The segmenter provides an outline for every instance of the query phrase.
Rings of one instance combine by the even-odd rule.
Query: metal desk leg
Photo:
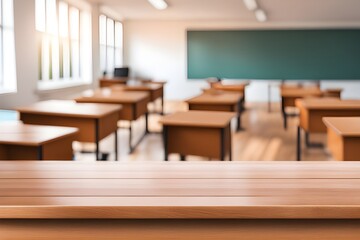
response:
[[[118,161],[118,153],[119,155],[118,148],[118,134],[117,129],[114,133],[115,141],[115,161]]]
[[[271,107],[271,85],[269,82],[268,89],[268,111],[270,114],[272,110]]]
[[[161,115],[164,115],[164,93],[161,98]]]
[[[186,156],[184,155],[180,155],[180,160],[182,161],[186,161]]]
[[[232,155],[232,137],[230,125],[229,126],[230,129],[229,134],[229,161],[232,161],[233,160]]]
[[[301,161],[301,128],[302,127],[298,126],[297,131],[297,161]]]
[[[149,134],[150,133],[149,130],[149,114],[147,111],[145,114],[145,130],[146,128],[145,134]]]
[[[99,143],[100,140],[98,139],[100,138],[99,135],[99,121],[97,118],[95,121],[95,138],[96,150],[95,152],[96,156],[96,160],[98,161],[100,160],[100,156]]]
[[[43,160],[43,146],[41,145],[39,146],[38,147],[38,160],[41,160],[39,161]]]
[[[237,131],[240,131],[242,129],[241,124],[241,115],[243,110],[242,105],[242,104],[240,101],[239,104],[237,111],[238,114],[237,119]]]
[[[222,128],[220,130],[221,139],[220,137],[220,159],[221,161],[225,161],[225,130],[226,129]]]
[[[281,105],[283,118],[284,124],[284,128],[286,131],[287,127],[287,115],[285,110],[284,99],[283,97],[282,99],[282,101]]]
[[[168,161],[168,128],[167,126],[163,126],[163,136],[164,152],[164,160],[167,161]]]
[[[134,148],[132,146],[132,121],[130,121],[129,124],[129,149],[130,149],[129,153],[132,154],[134,150]]]

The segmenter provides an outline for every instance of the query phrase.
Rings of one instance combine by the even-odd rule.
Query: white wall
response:
[[[201,88],[206,86],[205,81],[193,80],[187,80],[186,51],[186,33],[187,29],[247,29],[270,28],[306,28],[319,27],[323,28],[336,27],[360,27],[359,23],[345,26],[338,24],[327,25],[315,23],[299,24],[293,23],[291,24],[269,23],[265,25],[261,24],[232,22],[177,21],[156,21],[134,20],[124,22],[124,60],[125,64],[131,67],[134,76],[140,76],[152,78],[160,80],[167,80],[169,83],[166,88],[166,98],[172,100],[181,100],[195,95],[201,92]],[[360,98],[360,82],[352,81],[323,81],[322,87],[341,87],[345,89],[343,96],[345,98]],[[253,81],[247,92],[247,97],[249,101],[267,101],[268,97],[268,81],[259,81]],[[273,101],[279,101],[279,93],[273,88]]]
[[[38,67],[37,44],[35,26],[35,0],[14,0],[14,22],[15,40],[16,60],[17,82],[18,90],[16,93],[0,94],[0,108],[7,109],[12,109],[24,105],[30,104],[39,100],[48,99],[66,99],[78,94],[80,92],[87,89],[92,88],[98,84],[96,80],[92,84],[62,89],[43,91],[37,91]],[[98,25],[99,6],[93,3],[92,8],[92,21],[93,31],[92,49],[93,69],[93,78],[97,80],[100,75],[99,58]]]

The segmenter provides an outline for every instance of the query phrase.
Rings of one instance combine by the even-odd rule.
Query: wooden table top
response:
[[[193,98],[187,100],[185,101],[189,104],[210,104],[214,105],[233,104],[237,104],[242,99],[243,95],[239,93],[231,92],[216,92],[212,93],[210,92],[206,92],[202,94]]]
[[[360,117],[326,117],[322,119],[324,123],[327,127],[332,129],[339,135],[347,137],[360,137]]]
[[[103,77],[98,80],[100,81],[105,81],[112,82],[110,81],[116,82],[120,82],[125,83],[131,79],[128,77]]]
[[[76,102],[88,102],[109,103],[137,103],[147,98],[149,98],[149,94],[145,92],[140,92],[114,91],[110,88],[103,88],[101,89],[84,91],[81,97],[75,99]]]
[[[323,95],[323,91],[320,88],[314,87],[301,88],[295,87],[282,87],[280,88],[281,92],[281,96],[284,97],[297,97],[316,96],[321,96]]]
[[[223,90],[228,90],[241,91],[245,89],[245,87],[249,86],[250,83],[248,82],[242,82],[244,83],[232,84],[228,84],[216,83],[212,84],[212,87],[216,89]]]
[[[360,100],[343,100],[336,98],[306,98],[302,99],[297,99],[295,103],[295,104],[298,108],[302,108],[314,110],[347,110],[360,109]]]
[[[119,84],[111,86],[110,88],[115,91],[115,90],[120,91],[142,91],[153,91],[161,89],[163,86],[162,84],[154,83],[143,83],[139,82],[137,83],[129,84],[125,85]]]
[[[199,127],[222,128],[227,126],[231,120],[231,119],[235,117],[235,113],[228,112],[208,111],[190,111],[186,112],[179,112],[163,117],[160,121],[160,123],[166,126],[184,126]]]
[[[0,144],[6,144],[28,146],[39,146],[49,142],[51,142],[64,137],[78,133],[78,128],[63,127],[43,126],[34,125],[30,125],[24,124],[20,122],[0,122]]]
[[[85,163],[79,162],[0,162],[0,219],[36,219],[71,218],[120,219],[189,219],[193,218],[216,219],[234,218],[239,219],[343,219],[360,218],[360,162],[333,162],[188,162],[184,163],[172,162],[165,163],[161,162],[118,163],[110,162]]]
[[[21,113],[26,113],[46,115],[59,116],[69,117],[88,118],[99,118],[105,116],[114,112],[120,111],[122,107],[111,104],[104,104],[82,103],[76,103],[75,101],[63,100],[51,100],[47,101],[38,102],[29,106],[28,106],[15,109]]]

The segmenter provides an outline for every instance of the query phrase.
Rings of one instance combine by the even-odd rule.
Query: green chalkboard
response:
[[[347,29],[333,30],[259,30],[191,31],[187,31],[187,47],[188,79],[201,79],[209,77],[215,77],[235,79],[291,79],[330,80],[339,79],[356,80],[360,79],[360,29]]]

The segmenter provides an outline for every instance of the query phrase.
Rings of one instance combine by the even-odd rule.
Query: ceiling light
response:
[[[153,6],[154,7],[159,10],[163,10],[167,8],[168,6],[168,5],[165,0],[148,0]]]
[[[257,9],[258,7],[256,0],[243,0],[244,2],[244,3],[248,9],[248,10],[253,11]]]
[[[255,11],[255,15],[257,20],[260,22],[264,22],[268,19],[267,18],[266,14],[263,10],[259,9]]]

